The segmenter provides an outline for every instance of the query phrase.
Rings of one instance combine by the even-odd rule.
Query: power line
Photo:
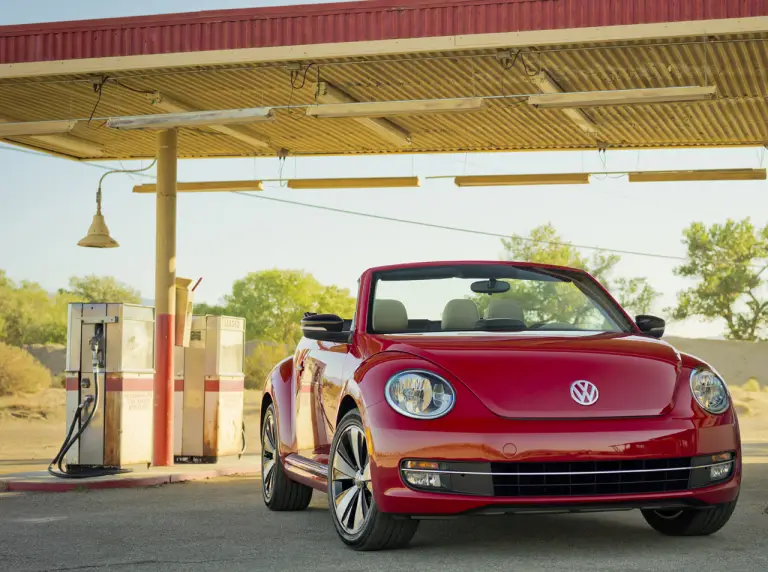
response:
[[[391,222],[463,233],[489,237],[509,239],[511,235],[491,232],[409,220],[349,210],[310,204],[271,197],[259,196],[240,191],[234,191],[232,193],[254,199],[265,200],[321,210]],[[537,240],[528,238],[516,237],[527,242],[560,246],[569,246],[580,249],[628,255],[648,257],[680,261],[688,260],[683,257],[643,252],[612,249],[554,241]]]
[[[232,193],[249,198],[269,201],[341,214],[409,225],[488,237],[509,239],[511,235],[450,226],[404,219],[350,210],[305,203],[272,197],[259,196],[240,191],[236,191]],[[545,244],[555,246],[569,246],[577,249],[626,255],[678,261],[687,261],[685,257],[635,251],[604,248],[594,246],[573,244],[564,242],[539,240],[517,237],[519,239],[526,242],[538,244]],[[28,154],[43,157],[49,157],[49,155],[28,150],[10,147],[4,147],[0,149]],[[112,170],[112,168],[92,163],[83,162],[79,164],[104,170]],[[156,180],[156,176],[150,174],[141,173],[138,175]]]
[[[27,149],[9,146],[1,146],[0,150],[25,154],[42,158],[50,159],[50,158],[68,161],[81,165],[107,171],[113,171],[114,167],[81,161],[71,161],[63,157],[34,151]],[[144,173],[134,173],[133,176],[142,176],[147,178],[151,178],[156,180],[156,176]]]

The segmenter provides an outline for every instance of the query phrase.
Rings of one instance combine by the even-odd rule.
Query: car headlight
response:
[[[448,382],[436,374],[430,372],[413,370],[401,372],[391,378],[385,386],[385,397],[390,406],[399,413],[405,416],[418,419],[434,419],[444,416],[453,408],[455,401],[455,391]]]
[[[706,369],[697,369],[692,372],[690,378],[690,385],[691,391],[698,405],[708,412],[714,414],[723,414],[728,408],[730,403],[729,396],[725,383],[719,376],[710,370]]]

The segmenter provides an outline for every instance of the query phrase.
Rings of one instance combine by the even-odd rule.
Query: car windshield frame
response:
[[[372,272],[368,301],[366,333],[374,335],[429,335],[460,334],[473,335],[484,334],[491,335],[495,333],[507,335],[516,333],[527,334],[534,332],[544,334],[553,334],[562,330],[509,329],[489,330],[484,329],[453,331],[449,330],[417,332],[376,331],[373,326],[373,310],[376,297],[377,285],[381,282],[438,280],[455,278],[471,280],[505,279],[512,280],[527,280],[545,282],[572,283],[606,318],[614,323],[618,331],[609,330],[613,333],[634,333],[636,328],[621,306],[617,303],[595,279],[585,272],[575,269],[520,264],[490,263],[452,264],[402,267]],[[601,330],[590,330],[572,329],[577,333],[601,333]]]

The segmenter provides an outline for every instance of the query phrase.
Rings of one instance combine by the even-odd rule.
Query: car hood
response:
[[[660,416],[673,407],[673,398],[682,363],[680,354],[666,342],[627,334],[602,334],[549,336],[425,336],[391,337],[388,349],[410,353],[442,367],[468,387],[491,411],[500,416],[520,419],[634,417]],[[590,381],[599,391],[597,401],[590,405],[579,404],[572,396],[571,385],[578,381]]]

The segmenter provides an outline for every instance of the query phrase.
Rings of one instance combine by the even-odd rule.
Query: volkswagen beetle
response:
[[[725,382],[710,365],[663,342],[664,320],[650,316],[631,317],[591,275],[576,269],[545,265],[499,262],[437,262],[373,268],[361,275],[355,317],[306,314],[302,322],[303,336],[293,356],[276,365],[264,386],[261,427],[263,500],[271,511],[297,511],[308,507],[314,489],[327,493],[332,523],[342,542],[358,551],[403,547],[413,538],[420,520],[470,514],[589,512],[638,509],[648,524],[660,533],[673,536],[711,535],[727,524],[737,503],[741,477],[741,449],[738,422]]]

